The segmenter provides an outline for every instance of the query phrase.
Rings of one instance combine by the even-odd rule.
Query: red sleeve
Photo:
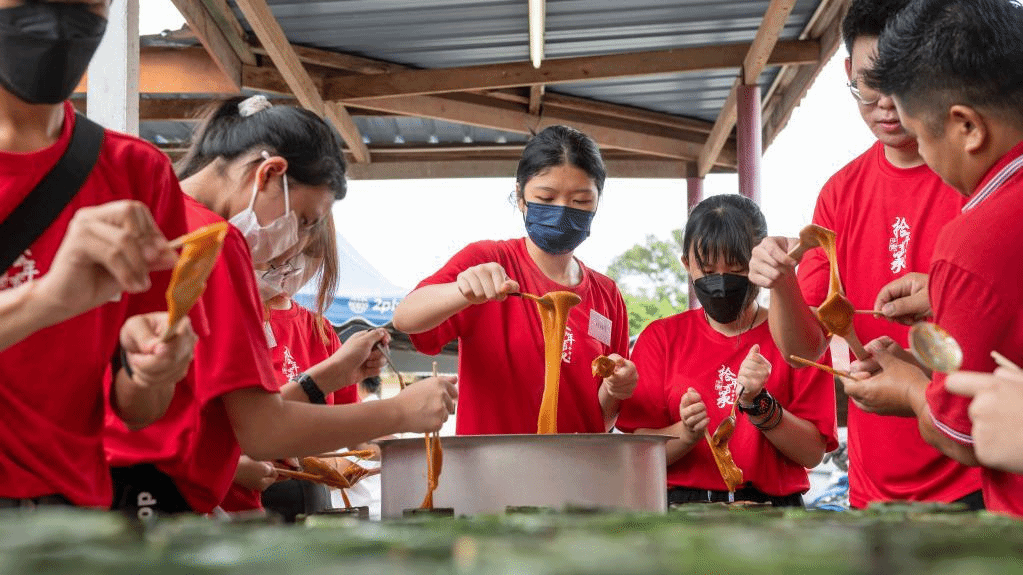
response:
[[[808,305],[816,306],[823,302],[827,295],[830,278],[830,269],[828,260],[822,248],[814,248],[805,253],[797,269],[797,276],[804,298]],[[816,204],[812,222],[828,229],[835,230],[836,224],[833,199],[840,186],[837,173],[826,183],[819,196]]]
[[[431,330],[417,334],[410,334],[410,339],[417,350],[428,355],[437,355],[447,343],[458,337],[467,322],[467,309],[455,314],[439,325]],[[488,259],[486,252],[482,250],[478,242],[467,246],[458,252],[439,270],[419,283],[415,289],[430,285],[445,284],[455,282],[459,273],[472,266],[497,260],[496,256]]]
[[[785,364],[785,368],[791,372],[791,401],[782,407],[801,419],[811,422],[825,439],[825,451],[829,452],[838,448],[838,438],[835,382],[833,376],[815,368],[808,367],[796,369]],[[830,349],[820,361],[831,366]]]
[[[279,384],[271,363],[271,356],[263,325],[263,310],[255,280],[251,258],[245,240],[237,229],[230,226],[222,252],[209,277],[207,288],[202,297],[211,329],[210,336],[200,338],[197,348],[194,368],[197,376],[196,394],[200,403],[204,404],[224,394],[240,389],[256,387],[272,392],[278,392]]]
[[[1004,320],[1018,304],[1006,305],[985,280],[946,261],[939,261],[932,264],[929,284],[931,301],[935,314],[935,322],[951,334],[959,343],[963,353],[962,370],[991,373],[996,366],[989,353],[1006,339],[1006,324]],[[972,423],[967,413],[971,399],[949,393],[945,388],[946,375],[935,371],[926,393],[928,405],[936,427],[951,438],[961,443],[972,444]]]
[[[616,426],[620,430],[631,433],[640,428],[660,429],[671,425],[676,418],[672,418],[666,400],[667,395],[665,373],[668,368],[665,339],[660,322],[655,321],[640,334],[633,351],[632,360],[635,364],[639,377],[637,386],[632,397],[623,402]]]
[[[185,211],[184,196],[169,161],[162,153],[143,146],[140,150],[151,153],[140,154],[130,161],[134,164],[131,168],[140,177],[132,182],[142,201],[147,205],[158,227],[167,239],[173,239],[187,232],[187,227]],[[167,311],[166,292],[171,276],[171,269],[151,273],[152,287],[147,293],[129,295],[128,316],[157,311]],[[200,300],[193,308],[189,315],[192,321],[193,328],[200,336],[209,333],[208,325],[203,306]]]

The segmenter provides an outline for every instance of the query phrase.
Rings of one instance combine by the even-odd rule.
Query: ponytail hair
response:
[[[342,144],[339,135],[326,121],[309,111],[298,107],[283,105],[274,106],[262,95],[248,97],[240,96],[230,98],[212,106],[196,129],[191,146],[176,167],[178,178],[183,180],[195,174],[220,157],[229,162],[251,151],[265,151],[282,157],[288,162],[287,175],[300,183],[312,186],[327,186],[332,190],[335,200],[343,199],[347,190]]]

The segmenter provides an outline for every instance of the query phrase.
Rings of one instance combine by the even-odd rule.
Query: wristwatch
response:
[[[738,397],[736,398],[737,408],[741,412],[754,417],[759,417],[765,415],[770,412],[775,400],[766,389],[762,389],[754,398],[752,404],[748,406],[744,405],[740,402]]]
[[[298,375],[295,380],[301,387],[309,399],[311,403],[318,404],[326,404],[326,399],[324,394],[321,389],[317,386],[314,380],[308,374],[303,372]]]

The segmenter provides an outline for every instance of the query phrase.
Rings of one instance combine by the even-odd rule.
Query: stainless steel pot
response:
[[[560,510],[566,506],[593,507],[666,513],[666,437],[628,434],[558,434],[554,435],[495,435],[442,437],[443,468],[434,497],[435,508],[452,507],[456,515],[503,513],[509,507],[548,507]],[[425,441],[420,437],[378,441],[382,452],[381,478],[382,518],[401,518],[404,510],[419,507],[426,491]]]

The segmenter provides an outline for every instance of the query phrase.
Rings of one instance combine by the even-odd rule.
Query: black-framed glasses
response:
[[[847,82],[847,86],[850,92],[859,103],[863,105],[871,105],[875,104],[880,100],[881,96],[878,92],[872,92],[872,97],[866,97],[861,91],[857,84],[857,80],[854,79]]]

